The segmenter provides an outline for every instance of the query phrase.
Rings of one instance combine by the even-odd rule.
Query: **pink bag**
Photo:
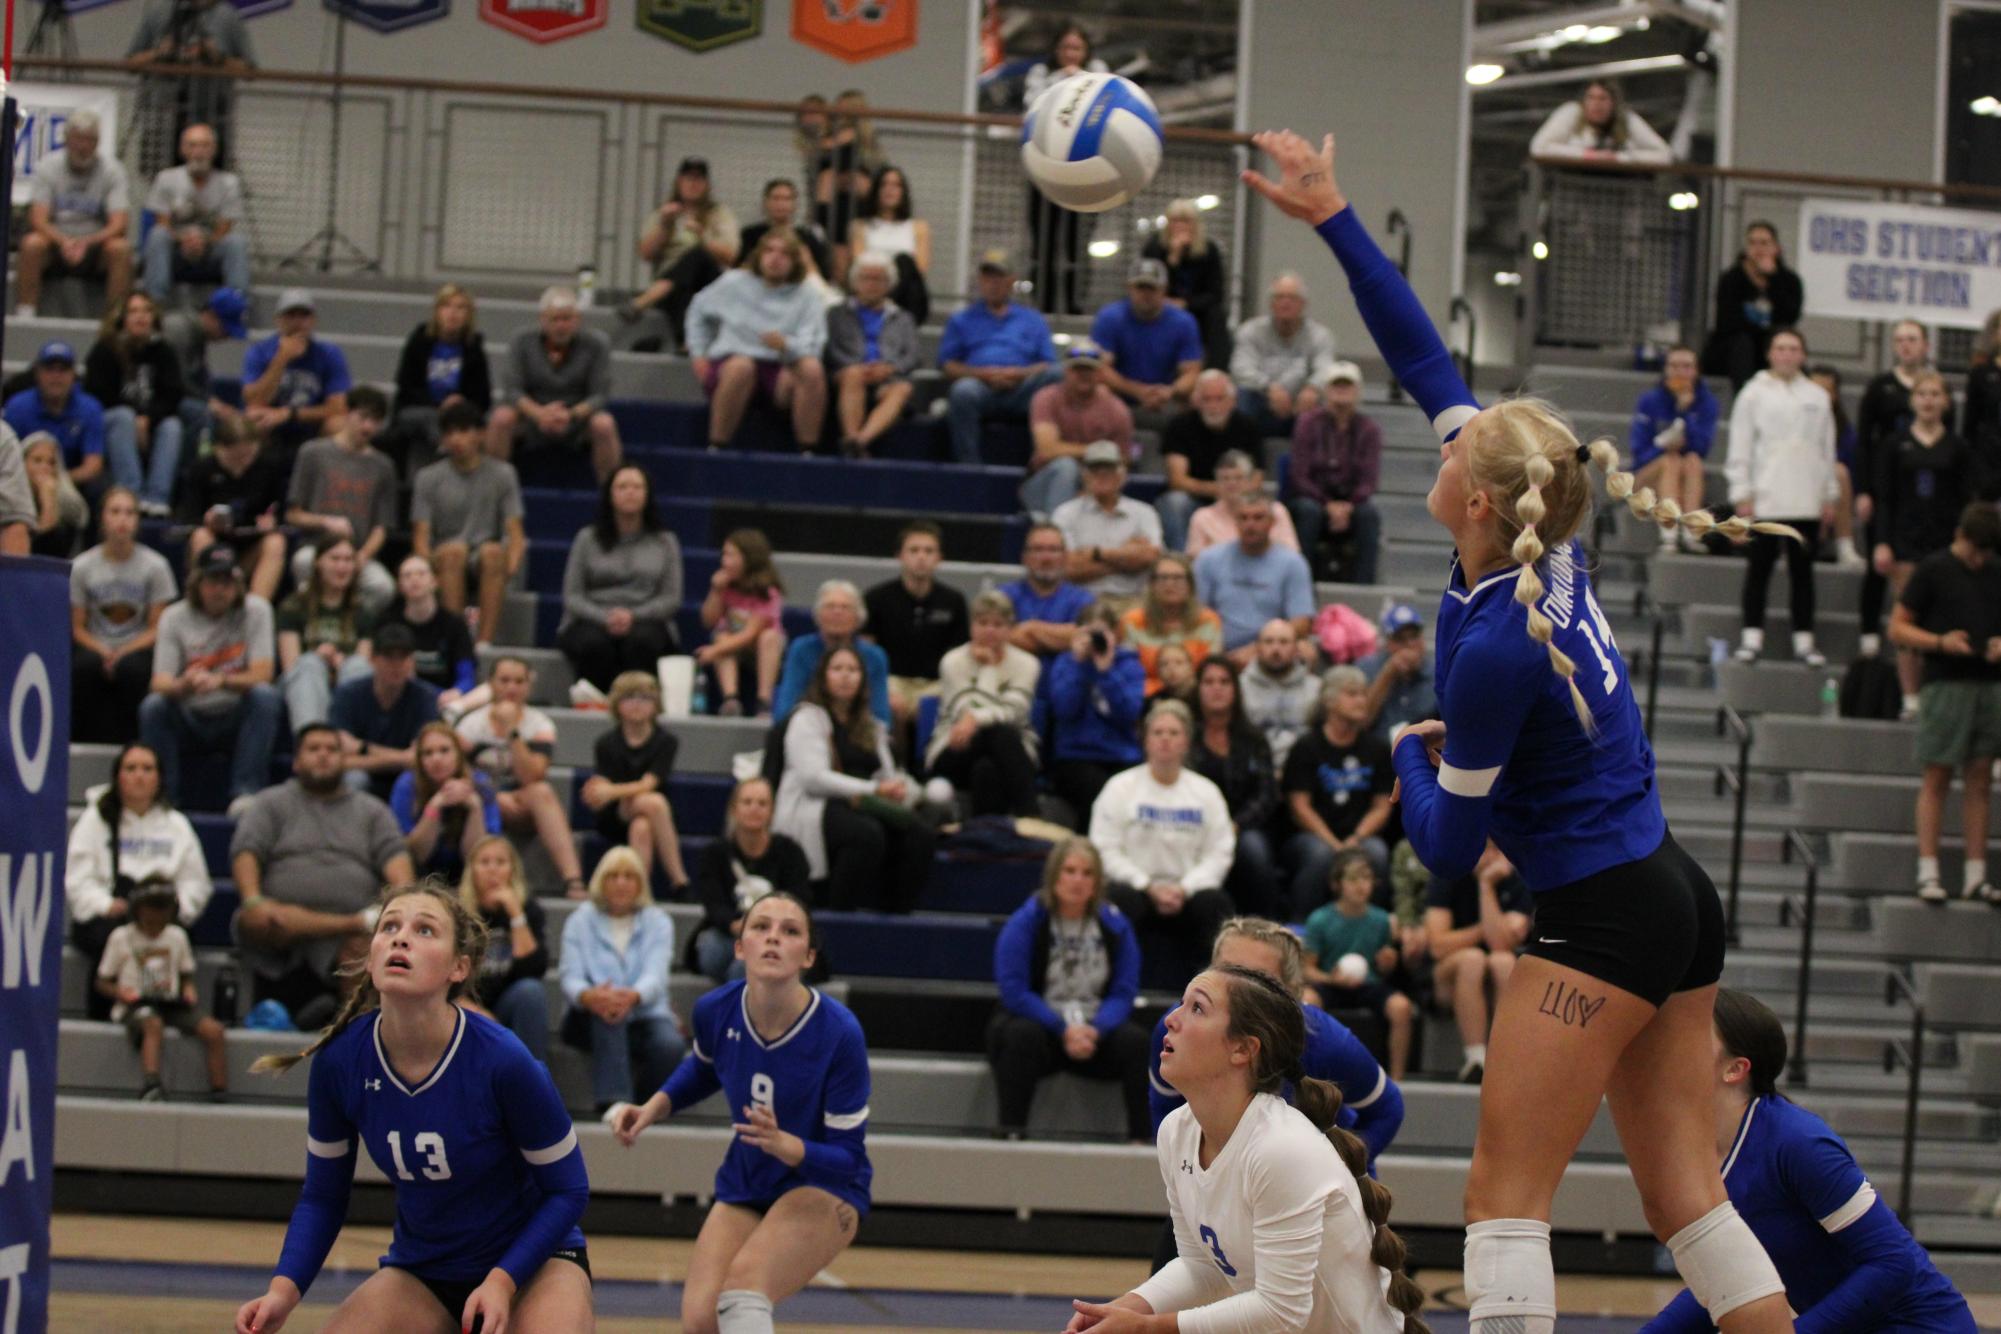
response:
[[[1378,634],[1373,624],[1345,604],[1335,602],[1324,606],[1317,615],[1312,628],[1314,636],[1331,664],[1352,663],[1375,651],[1378,641]]]

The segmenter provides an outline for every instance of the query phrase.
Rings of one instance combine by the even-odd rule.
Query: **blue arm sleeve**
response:
[[[782,722],[787,718],[802,696],[813,667],[811,655],[819,643],[818,635],[793,640],[783,660],[779,680],[775,688],[772,711],[773,718]]]
[[[1073,722],[1082,716],[1089,694],[1085,667],[1066,651],[1052,661],[1047,676],[1047,693],[1052,714],[1058,722]]]
[[[407,835],[414,826],[416,819],[414,804],[414,773],[406,772],[398,777],[392,789],[390,808],[401,832]]]
[[[520,1288],[526,1285],[554,1251],[563,1245],[581,1218],[589,1199],[589,1184],[584,1159],[569,1115],[546,1068],[521,1048],[512,1061],[496,1067],[493,1094],[510,1137],[527,1162],[544,1198],[497,1263]]]
[[[994,970],[1001,1003],[1010,1013],[1034,1020],[1052,1033],[1060,1033],[1064,1027],[1063,1019],[1034,988],[1028,975],[1033,950],[1032,927],[1026,912],[1017,911],[1006,922],[996,940],[994,951]]]
[[[1883,1328],[1890,1322],[1885,1319],[1916,1272],[1914,1240],[1884,1202],[1878,1198],[1860,1218],[1831,1234],[1846,1261],[1843,1281],[1798,1318],[1794,1327],[1802,1334],[1858,1334]]]
[[[1442,440],[1449,440],[1480,407],[1459,375],[1452,358],[1411,288],[1369,235],[1350,206],[1316,227],[1346,272],[1359,313],[1393,374],[1424,410]]]
[[[1160,1056],[1165,1034],[1165,1014],[1154,1028],[1150,1044],[1148,1102],[1153,1129],[1156,1133],[1167,1115],[1181,1105],[1184,1100],[1177,1090],[1165,1084],[1160,1075]]]
[[[1371,1163],[1391,1143],[1401,1125],[1405,1113],[1400,1090],[1361,1041],[1345,1026],[1331,1018],[1310,1020],[1304,1067],[1308,1075],[1334,1083],[1342,1090],[1344,1109],[1354,1112],[1354,1131],[1366,1143]]]
[[[1656,395],[1654,390],[1649,390],[1641,396],[1636,405],[1629,429],[1627,455],[1635,469],[1645,466],[1658,452],[1653,439],[1659,429],[1655,424],[1652,410]]]
[[[805,1152],[798,1171],[810,1184],[834,1190],[852,1186],[866,1161],[865,1134],[870,1088],[870,1074],[865,1043],[859,1025],[850,1021],[832,1056],[825,1078],[823,1125],[802,1136]]]
[[[1533,676],[1536,669],[1547,674],[1547,665],[1493,653],[1471,661],[1462,653],[1439,703],[1447,728],[1444,763],[1434,771],[1421,743],[1406,734],[1393,751],[1393,764],[1400,782],[1405,834],[1424,866],[1435,876],[1451,879],[1471,872],[1485,848],[1495,786],[1529,712],[1545,683]]]
[[[714,1007],[706,1003],[714,996],[713,992],[696,1003],[691,1020],[689,1053],[672,1073],[661,1090],[671,1100],[670,1114],[677,1114],[694,1106],[721,1089],[721,1082],[709,1053],[715,1039],[715,1027],[710,1021]]]
[[[476,687],[476,664],[474,659],[466,658],[458,661],[455,668],[454,687],[462,694],[469,692]]]
[[[1093,1017],[1092,1024],[1101,1034],[1109,1032],[1125,1022],[1131,1014],[1139,990],[1140,954],[1136,937],[1127,925],[1115,943],[1116,952],[1107,989]]]
[[[1720,403],[1703,385],[1698,391],[1693,404],[1684,417],[1687,436],[1687,449],[1706,459],[1713,445],[1720,415]]]
[[[292,1281],[303,1295],[317,1276],[345,1220],[357,1156],[357,1133],[336,1098],[339,1082],[331,1060],[323,1054],[312,1061],[309,1078],[308,1105],[308,1157],[304,1183],[288,1227],[275,1273]]]
[[[1715,1327],[1704,1310],[1689,1290],[1684,1289],[1652,1320],[1642,1327],[1640,1334],[1709,1334]]]

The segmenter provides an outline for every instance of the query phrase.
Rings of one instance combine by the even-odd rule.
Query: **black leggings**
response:
[[[1004,814],[1029,817],[1037,813],[1036,769],[1026,750],[1020,728],[1005,724],[989,724],[978,729],[967,747],[959,751],[949,747],[940,753],[931,770],[970,794],[973,815]]]
[[[1142,946],[1142,958],[1150,957],[1156,949],[1172,949],[1177,960],[1172,989],[1178,992],[1189,980],[1209,964],[1213,942],[1220,927],[1236,910],[1224,890],[1201,890],[1189,894],[1178,914],[1162,915],[1144,888],[1114,884],[1107,886],[1107,896],[1131,920]]]
[[[824,904],[838,911],[909,912],[927,887],[936,847],[936,834],[929,826],[915,819],[895,824],[836,799],[827,800],[821,824],[829,866]]]
[[[664,621],[635,618],[625,636],[614,636],[602,625],[578,618],[558,632],[558,645],[578,677],[608,692],[615,676],[624,671],[642,671],[650,675],[656,672],[659,657],[674,651],[675,641],[671,625]]]
[[[1028,191],[1027,201],[1031,238],[1031,260],[1030,277],[1038,306],[1044,313],[1081,313],[1080,290],[1085,279],[1080,259],[1093,227],[1091,216],[1056,206],[1031,185]]]
[[[150,648],[120,656],[109,680],[104,675],[102,657],[87,648],[74,647],[72,661],[72,699],[73,739],[82,742],[119,743],[138,736],[138,710],[150,689],[153,654]]]
[[[1056,794],[1074,810],[1076,827],[1080,833],[1088,830],[1092,807],[1099,793],[1112,776],[1131,765],[1091,760],[1058,760],[1050,766],[1050,779]]]
[[[988,1056],[996,1081],[1000,1127],[1004,1130],[1024,1130],[1039,1080],[1066,1069],[1089,1078],[1120,1082],[1129,1139],[1143,1142],[1153,1138],[1148,1100],[1148,1032],[1130,1021],[1102,1034],[1090,1059],[1074,1062],[1064,1050],[1061,1033],[1052,1033],[1035,1020],[1001,1010],[991,1019],[987,1035]]]
[[[1819,519],[1779,519],[1799,531],[1809,540],[1802,542],[1763,533],[1751,535],[1747,570],[1742,596],[1742,619],[1744,627],[1763,629],[1769,578],[1783,551],[1787,564],[1791,595],[1791,617],[1794,631],[1813,631],[1815,619],[1814,547],[1813,536],[1819,530]]]

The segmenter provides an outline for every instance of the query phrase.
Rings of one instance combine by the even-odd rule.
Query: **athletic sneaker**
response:
[[[146,1079],[138,1099],[142,1102],[161,1102],[165,1100],[164,1090],[161,1083],[158,1079]]]
[[[1965,888],[1963,896],[1968,900],[1987,903],[1992,906],[2001,907],[2001,888],[1988,881],[1984,880],[1970,885]]]
[[[1826,667],[1828,661],[1825,655],[1817,647],[1803,652],[1798,659],[1802,664],[1812,669],[1818,670]]]
[[[1481,1085],[1484,1074],[1484,1066],[1480,1062],[1468,1060],[1461,1068],[1457,1076],[1457,1082],[1463,1085]]]
[[[1761,649],[1752,645],[1740,645],[1731,655],[1737,663],[1750,664],[1757,662],[1761,653]]]
[[[1930,878],[1920,882],[1917,889],[1917,897],[1925,903],[1938,905],[1948,902],[1948,896],[1941,882],[1936,878]]]

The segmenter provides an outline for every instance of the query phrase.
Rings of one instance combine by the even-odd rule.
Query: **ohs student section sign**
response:
[[[1909,318],[1931,325],[1979,328],[1989,312],[2001,307],[2001,214],[1912,205],[1809,199],[1802,204],[1795,261],[1805,289],[1805,309],[1808,314],[1882,321]]]

